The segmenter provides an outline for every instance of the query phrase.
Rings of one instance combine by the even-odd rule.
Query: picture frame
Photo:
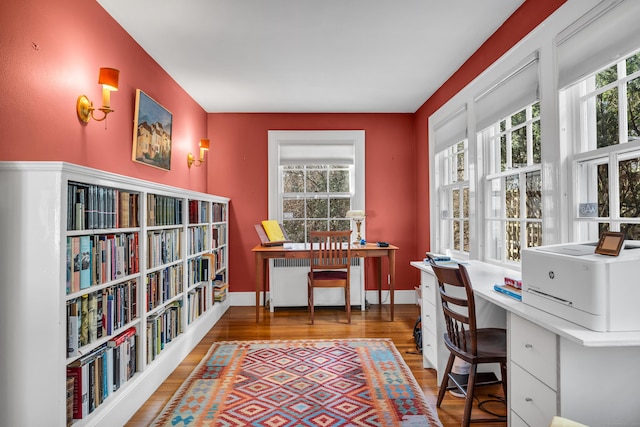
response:
[[[624,245],[625,238],[625,234],[620,232],[603,232],[601,235],[595,250],[595,253],[603,255],[614,256],[618,256]]]
[[[172,123],[173,114],[140,89],[136,89],[132,154],[132,160],[150,166],[165,170],[171,170]]]

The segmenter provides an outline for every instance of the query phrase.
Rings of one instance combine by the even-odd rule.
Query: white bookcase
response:
[[[67,368],[78,364],[90,354],[98,352],[100,362],[93,372],[101,376],[90,414],[73,421],[73,427],[123,425],[194,347],[227,310],[230,300],[215,295],[214,287],[225,289],[228,284],[228,198],[190,191],[60,162],[0,162],[0,323],[2,331],[0,337],[3,359],[0,375],[4,398],[0,401],[0,412],[5,425],[67,426]],[[135,339],[129,339],[136,353],[130,378],[125,378],[116,391],[112,391],[114,352],[103,347],[112,348],[116,338],[126,331],[135,332]],[[69,324],[69,306],[75,311],[82,300],[98,301],[80,317],[89,330]],[[73,271],[74,264],[85,267],[89,260],[88,283]],[[83,258],[75,247],[81,239],[85,247],[90,241],[90,255]],[[106,303],[115,292],[125,296],[124,302]],[[114,323],[114,303],[121,317]]]

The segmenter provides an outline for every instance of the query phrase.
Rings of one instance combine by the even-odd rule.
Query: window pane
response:
[[[533,164],[541,164],[541,147],[540,126],[540,122],[539,120],[532,123],[532,135],[533,151],[532,149],[533,155]]]
[[[330,218],[342,218],[346,217],[346,213],[350,208],[350,200],[347,198],[330,198]]]
[[[319,199],[307,199],[306,208],[307,206],[307,218],[328,218],[328,203],[326,198]]]
[[[329,221],[330,225],[330,229],[332,230],[343,231],[350,230],[351,228],[351,221],[349,220],[345,220],[333,219]],[[354,230],[354,234],[353,238],[355,239],[356,233],[355,228]]]
[[[318,169],[312,169],[307,171],[307,192],[327,192],[327,171]]]
[[[502,120],[501,122],[500,120],[499,128],[500,126],[500,131],[502,132],[506,130],[506,120]]]
[[[283,220],[283,226],[287,234],[288,238],[294,242],[301,242],[299,243],[305,242],[304,220],[296,220],[291,221],[289,220]]]
[[[453,239],[454,237],[453,245],[453,249],[459,251],[460,249],[460,222],[458,221],[454,221],[453,224]]]
[[[618,92],[617,88],[613,88],[596,96],[597,124],[597,147],[600,148],[617,144],[619,139],[618,102]]]
[[[300,192],[304,192],[304,171],[299,167],[294,168],[288,168],[283,171],[283,191],[286,193]]]
[[[620,217],[625,218],[636,218],[640,217],[640,158],[636,157],[631,159],[620,161],[618,166],[619,180]]]
[[[453,201],[452,217],[457,218],[461,217],[460,216],[460,192],[457,188],[452,191],[452,203]]]
[[[469,247],[469,221],[463,221],[463,251],[465,252],[469,252],[470,248]]]
[[[536,103],[532,105],[532,118],[536,118],[540,116],[540,104],[541,103],[537,102]]]
[[[526,120],[526,109],[525,109],[511,116],[511,123],[514,127],[525,122]]]
[[[465,162],[465,156],[464,151],[459,151],[457,154],[457,181],[461,181],[465,180],[465,168],[464,170]]]
[[[512,261],[520,261],[520,222],[514,221],[508,221],[506,224],[506,259]]]
[[[512,168],[523,167],[527,165],[527,142],[526,127],[522,127],[512,133]]]
[[[629,240],[640,240],[640,224],[621,224],[620,228],[622,232],[626,233],[625,234],[625,238]]]
[[[331,170],[329,174],[329,192],[349,192],[349,171],[344,169],[339,170]]]
[[[328,220],[308,220],[307,223],[307,228],[308,232],[311,231],[328,231]],[[309,240],[310,242],[309,237],[307,232],[307,243]]]
[[[501,135],[500,140],[500,147],[501,157],[500,155],[501,163],[501,171],[505,171],[507,167],[507,144],[506,135]]]
[[[469,218],[469,187],[464,187],[463,190],[463,197],[462,204],[463,212],[462,214],[464,218]]]
[[[519,179],[519,175],[513,175],[505,178],[505,188],[506,192],[505,196],[506,202],[506,218],[520,218],[520,200]]]
[[[540,171],[526,173],[526,201],[525,199],[526,207],[526,218],[535,218],[542,219],[541,179]]]
[[[638,53],[626,59],[626,74],[629,75],[633,74],[635,72],[640,71],[640,53]]]
[[[627,104],[628,114],[628,140],[640,139],[640,77],[627,82],[627,98],[628,106]]]
[[[304,218],[305,214],[304,209],[305,204],[303,199],[284,199],[283,202],[283,218],[288,219],[300,218]]]
[[[613,82],[617,80],[617,67],[618,66],[614,65],[596,75],[596,88],[600,88],[605,86],[608,84]]]
[[[608,164],[601,164],[597,166],[598,172],[597,180],[598,194],[598,217],[609,217],[609,195]]]
[[[536,247],[542,245],[542,224],[539,222],[526,222],[526,241],[527,247]]]

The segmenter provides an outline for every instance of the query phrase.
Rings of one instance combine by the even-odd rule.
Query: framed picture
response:
[[[132,160],[154,167],[166,170],[170,170],[172,137],[172,114],[153,99],[141,90],[137,88],[136,92],[134,126],[133,139]]]
[[[624,245],[625,234],[621,232],[603,232],[599,240],[596,248],[594,253],[605,255],[614,256],[618,256]]]

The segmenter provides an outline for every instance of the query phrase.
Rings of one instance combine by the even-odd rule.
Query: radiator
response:
[[[269,304],[271,312],[277,307],[307,307],[307,275],[310,269],[310,259],[291,259],[274,259],[270,261],[269,272]],[[359,306],[363,311],[365,308],[363,258],[353,258],[351,266],[350,291],[351,306]],[[344,306],[344,291],[340,288],[315,289],[314,302],[315,306]]]

